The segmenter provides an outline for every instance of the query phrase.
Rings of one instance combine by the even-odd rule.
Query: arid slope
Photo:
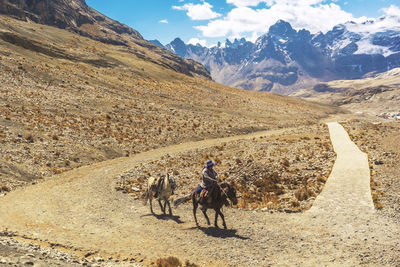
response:
[[[1,191],[0,242],[18,240],[64,251],[79,264],[117,265],[122,261],[147,265],[153,264],[155,259],[172,255],[204,265],[223,263],[229,265],[341,265],[398,265],[399,243],[398,224],[378,215],[358,211],[332,220],[331,210],[317,216],[311,212],[301,214],[269,213],[236,209],[224,209],[229,229],[225,231],[206,227],[194,228],[190,205],[174,210],[175,217],[151,216],[148,209],[128,195],[115,190],[115,180],[122,172],[129,173],[139,166],[151,166],[170,156],[176,159],[176,164],[196,164],[208,147],[218,157],[218,149],[223,148],[221,169],[233,177],[242,170],[250,171],[261,165],[260,178],[264,174],[262,168],[268,166],[275,169],[275,164],[267,159],[250,161],[253,152],[262,154],[264,146],[275,145],[270,157],[285,157],[292,144],[296,151],[309,150],[298,158],[290,156],[284,161],[277,163],[287,167],[281,174],[289,184],[280,185],[289,198],[297,193],[290,188],[292,181],[303,182],[305,187],[319,192],[329,171],[320,166],[331,162],[332,156],[327,139],[326,130],[319,123],[321,119],[335,113],[336,109],[292,98],[265,93],[248,92],[222,86],[205,79],[189,77],[152,61],[127,47],[106,44],[52,27],[19,21],[0,16],[0,93]],[[254,200],[244,196],[243,208],[268,204],[256,180],[251,180],[250,191],[255,190],[259,192]],[[303,162],[313,163],[308,170],[302,170],[300,174],[312,178],[295,177]],[[229,158],[233,152],[246,159],[245,164]],[[308,209],[309,203],[288,202],[286,204]],[[31,182],[39,184],[19,188],[8,194],[6,191]],[[55,256],[57,261],[63,257],[65,265],[71,263],[67,256]],[[181,173],[193,173],[190,166]],[[195,177],[184,186],[195,184]],[[311,129],[306,139],[304,128]],[[232,170],[227,165],[237,163]],[[280,189],[267,194],[279,194]],[[1,246],[0,253],[9,249]],[[273,138],[273,134],[286,135]],[[319,155],[311,155],[316,149]]]
[[[304,89],[292,94],[293,96],[316,102],[339,106],[358,113],[365,113],[373,115],[378,115],[384,112],[400,112],[400,67],[381,74],[376,77],[356,80],[340,80],[316,85],[314,88]]]
[[[185,74],[192,76],[199,76],[211,79],[209,72],[201,64],[189,59],[183,59],[178,56],[147,41],[135,30],[98,12],[86,4],[86,0],[4,0],[0,2],[0,13],[10,17],[25,21],[33,21],[33,22],[52,26],[82,35],[101,42],[129,48],[131,52],[136,54],[140,57],[152,62]]]
[[[223,86],[202,78],[192,78],[155,63],[137,52],[141,48],[146,55],[158,56],[139,46],[135,52],[129,47],[106,44],[49,26],[15,20],[5,16],[0,16],[0,114],[1,170],[1,179],[11,189],[18,185],[99,161],[129,155],[159,147],[187,141],[234,135],[262,130],[313,124],[337,110],[291,98],[264,93],[248,92]]]

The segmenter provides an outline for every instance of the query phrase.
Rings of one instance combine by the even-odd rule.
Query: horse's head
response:
[[[233,205],[237,205],[238,201],[237,199],[236,190],[233,183],[229,184],[228,183],[224,183],[220,185],[226,195]]]

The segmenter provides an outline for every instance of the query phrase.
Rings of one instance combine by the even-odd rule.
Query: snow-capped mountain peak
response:
[[[333,79],[347,79],[360,78],[372,72],[378,73],[400,66],[400,16],[386,12],[387,16],[362,22],[349,22],[337,25],[326,33],[311,34],[308,30],[295,30],[289,23],[282,20],[271,26],[268,32],[258,38],[254,43],[241,39],[228,40],[223,44],[219,44],[211,48],[187,45],[175,41],[165,47],[183,56],[194,59],[204,64],[210,71],[214,79],[218,82],[246,89],[272,91],[280,93],[288,93],[305,86],[311,86],[319,81],[327,81]]]

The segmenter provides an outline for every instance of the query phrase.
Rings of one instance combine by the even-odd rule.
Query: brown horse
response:
[[[215,219],[214,223],[215,227],[218,227],[217,222],[219,216],[221,216],[223,223],[224,228],[227,228],[224,216],[221,211],[222,206],[224,205],[228,206],[230,200],[236,206],[237,202],[236,190],[232,184],[224,183],[220,184],[216,184],[211,188],[209,190],[207,198],[201,203],[200,203],[198,194],[194,191],[191,195],[187,197],[181,198],[175,201],[174,204],[176,206],[192,199],[193,205],[193,213],[195,221],[197,226],[199,226],[196,214],[199,203],[201,205],[201,209],[207,221],[207,224],[210,225],[210,221],[206,213],[207,209],[215,209]]]

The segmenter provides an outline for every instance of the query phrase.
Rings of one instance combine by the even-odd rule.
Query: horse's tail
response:
[[[192,199],[192,194],[188,195],[190,196],[183,197],[178,199],[174,201],[174,206],[176,207],[181,204],[186,202]]]

